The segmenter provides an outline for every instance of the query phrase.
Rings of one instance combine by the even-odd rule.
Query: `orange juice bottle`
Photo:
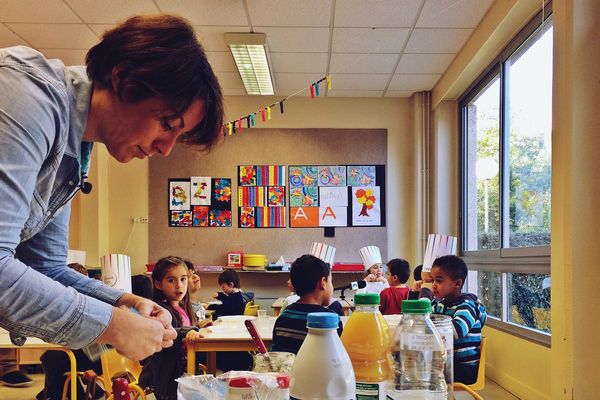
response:
[[[390,354],[390,335],[387,323],[379,311],[380,294],[356,294],[354,298],[356,308],[345,325],[341,338],[343,344],[351,360],[356,380],[356,399],[371,399],[378,400],[386,398],[386,381],[392,376],[392,362]]]

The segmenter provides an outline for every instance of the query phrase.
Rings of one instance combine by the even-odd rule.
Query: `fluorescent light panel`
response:
[[[265,47],[266,35],[253,33],[239,34],[226,33],[225,37],[236,64],[247,93],[251,95],[274,95],[274,90]]]

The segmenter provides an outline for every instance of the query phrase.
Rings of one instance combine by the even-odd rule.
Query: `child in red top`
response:
[[[406,260],[400,259],[392,259],[387,264],[387,270],[386,277],[390,287],[383,290],[380,294],[380,312],[385,315],[394,314],[401,314],[401,301],[408,299],[409,289],[405,284],[408,280],[410,275],[410,265]]]

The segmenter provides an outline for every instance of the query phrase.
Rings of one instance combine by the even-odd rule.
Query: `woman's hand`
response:
[[[115,306],[129,310],[130,308],[134,308],[140,316],[158,321],[162,324],[164,331],[163,347],[170,347],[174,338],[173,333],[176,338],[176,333],[172,326],[172,316],[167,310],[150,300],[133,294],[125,293],[117,302]]]

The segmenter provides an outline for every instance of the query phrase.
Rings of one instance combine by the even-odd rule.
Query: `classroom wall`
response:
[[[150,212],[149,249],[150,260],[156,260],[167,254],[182,254],[199,265],[225,265],[228,251],[242,251],[247,254],[265,254],[269,262],[276,262],[282,255],[288,263],[308,252],[312,242],[323,242],[336,248],[335,261],[346,262],[361,262],[358,248],[374,244],[380,248],[385,260],[387,256],[387,226],[369,227],[335,227],[333,237],[324,237],[324,228],[289,228],[289,207],[285,207],[287,225],[283,228],[264,228],[248,229],[240,228],[238,222],[238,165],[284,165],[287,173],[289,165],[348,165],[359,164],[386,165],[387,132],[383,130],[363,129],[289,129],[265,128],[245,130],[238,135],[228,137],[212,152],[203,154],[188,146],[176,146],[169,158],[151,158],[149,165]],[[226,228],[168,227],[169,213],[168,179],[190,178],[190,176],[222,177],[232,179],[232,226]],[[377,177],[381,191],[378,201],[385,210],[385,172]],[[286,180],[286,205],[288,204],[290,187]]]

